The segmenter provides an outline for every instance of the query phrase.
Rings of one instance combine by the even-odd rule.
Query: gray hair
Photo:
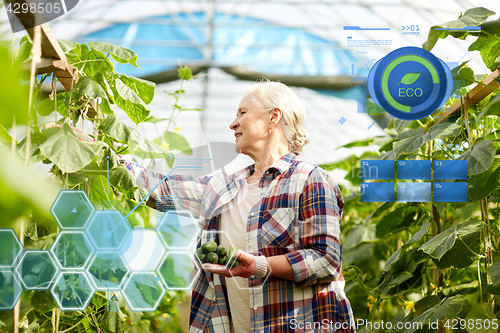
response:
[[[251,86],[247,89],[246,94],[251,94],[253,99],[260,108],[266,112],[270,112],[277,107],[282,111],[282,118],[280,121],[283,125],[284,134],[288,142],[288,147],[291,152],[300,152],[309,141],[309,137],[305,128],[302,126],[306,116],[304,106],[294,91],[281,82],[274,82],[264,78],[263,80]]]

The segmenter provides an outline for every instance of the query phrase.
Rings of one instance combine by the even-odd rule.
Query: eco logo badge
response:
[[[13,32],[17,32],[34,27],[53,20],[63,15],[72,9],[78,4],[79,0],[4,0],[5,7]]]
[[[376,63],[370,71],[368,78],[368,90],[373,101],[393,116],[401,119],[412,120],[424,118],[432,113],[446,102],[451,94],[453,83],[453,77],[447,65],[431,53],[423,49],[415,47],[405,47],[393,51]]]

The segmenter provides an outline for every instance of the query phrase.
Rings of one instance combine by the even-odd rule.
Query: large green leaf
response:
[[[85,44],[81,44],[81,55],[79,61],[73,63],[74,66],[81,70],[86,74],[92,77],[96,76],[97,73],[103,74],[106,78],[112,75],[114,70],[113,66],[109,60],[104,53],[93,49],[89,49]]]
[[[439,260],[453,247],[458,237],[463,237],[470,234],[476,233],[482,230],[483,226],[483,222],[475,219],[469,219],[471,220],[458,224],[454,225],[437,235],[427,242],[418,249],[426,253],[432,257]]]
[[[423,145],[430,140],[441,139],[451,136],[455,136],[461,133],[460,125],[459,127],[457,124],[439,124],[431,127],[429,131],[423,135],[419,134],[413,135],[405,139],[398,141],[394,142],[393,146],[394,148],[394,153],[398,155],[402,153],[412,153],[419,149]]]
[[[455,295],[455,296],[443,299],[442,301],[427,310],[409,322],[412,323],[420,323],[425,326],[431,323],[433,324],[437,321],[443,320],[447,318],[452,318],[458,315],[462,309],[464,305],[466,305],[468,301],[466,297],[462,295]],[[407,325],[408,328],[403,329],[405,333],[413,333],[418,329],[418,325]]]
[[[131,132],[136,130],[128,127],[120,120],[119,120],[117,116],[113,114],[109,116],[103,121],[99,127],[100,131],[114,139],[116,141],[122,143],[128,143],[128,139]]]
[[[500,262],[498,262],[496,263],[490,267],[489,267],[487,271],[491,278],[493,284],[500,284]]]
[[[13,60],[15,63],[19,63],[23,62],[29,58],[31,54],[31,50],[33,45],[29,35],[26,35],[21,38],[19,46],[13,54]]]
[[[467,26],[476,26],[480,25],[486,21],[488,17],[495,14],[495,13],[482,7],[477,7],[468,10],[456,20],[444,23],[439,25],[433,26],[430,29],[427,41],[423,44],[423,48],[428,51],[432,49],[439,38],[445,38],[450,35],[457,38],[465,38],[469,31],[461,31],[439,30],[435,30],[438,28],[464,28]]]
[[[66,173],[76,172],[89,164],[95,155],[93,151],[87,146],[77,139],[75,134],[67,124],[63,124],[63,129],[57,134],[52,136],[43,143],[39,148],[44,156],[57,165],[59,169]]]
[[[17,154],[13,155],[11,151],[0,146],[0,177],[0,209],[2,218],[1,223],[2,228],[6,228],[13,227],[18,218],[27,212],[31,211],[41,218],[47,219],[53,221],[50,212],[51,205],[58,193],[58,189],[51,187],[47,181],[31,171],[31,170],[24,167],[24,162]]]
[[[377,224],[376,229],[376,236],[381,239],[385,237],[403,230],[407,229],[411,224],[416,223],[417,219],[420,214],[420,208],[417,206],[404,206],[396,208],[393,212],[388,214]]]
[[[104,134],[108,135],[116,141],[122,143],[128,144],[131,152],[135,151],[138,148],[145,152],[150,153],[155,153],[164,154],[164,156],[170,156],[169,152],[158,145],[142,137],[138,131],[134,129],[127,126],[113,114],[107,117],[101,124],[99,128]]]
[[[391,283],[391,287],[398,285],[412,277],[414,272],[417,267],[417,263],[413,259],[410,253],[405,252],[400,259],[393,264],[392,267],[391,273],[395,278]]]
[[[107,100],[107,95],[103,88],[95,81],[89,76],[85,76],[80,78],[78,82],[75,86],[70,93],[72,98],[77,101],[81,99],[85,95],[90,98],[93,99],[100,97]]]
[[[460,160],[467,160],[468,170],[468,174],[469,176],[478,174],[486,171],[491,165],[494,159],[496,149],[493,145],[491,140],[485,140],[476,143],[458,158]]]
[[[498,332],[498,328],[493,328],[492,325],[494,319],[497,323],[496,317],[491,304],[487,303],[478,303],[480,304],[475,304],[471,311],[466,315],[465,319],[469,324],[469,320],[470,321],[474,322],[474,325],[467,325],[467,331],[470,333],[493,333]],[[488,322],[487,327],[489,328],[485,328],[485,322]]]
[[[16,66],[13,68],[9,51],[0,44],[0,71],[1,75],[0,86],[0,125],[3,125],[7,130],[13,126],[14,117],[17,125],[24,124],[27,122],[28,117],[28,85],[24,84],[20,85],[21,72]]]
[[[468,192],[469,197],[471,201],[478,201],[484,198],[489,196],[499,185],[500,177],[500,158],[496,157],[487,171],[483,172],[483,173],[471,176],[468,180],[469,187]]]
[[[95,50],[105,53],[110,53],[115,60],[122,64],[129,63],[136,67],[137,67],[137,54],[133,51],[129,49],[119,46],[107,43],[96,42],[98,43],[90,43],[90,47]]]
[[[476,50],[480,51],[483,60],[485,64],[490,70],[494,71],[500,64],[500,19],[495,20],[481,24],[481,31],[478,39],[468,47],[470,52]]]
[[[156,83],[138,78],[132,76],[128,76],[120,73],[120,80],[126,85],[130,88],[143,100],[145,104],[149,104],[152,100],[154,95]]]
[[[43,100],[38,104],[37,109],[38,114],[42,116],[48,116],[56,110],[56,101],[57,103],[57,109],[58,113],[65,117],[67,116],[69,107],[69,92],[61,92],[56,95],[57,101],[47,98]]]
[[[64,40],[58,39],[58,41],[61,47],[66,55],[67,58],[70,63],[73,63],[80,59],[81,53],[81,44],[75,42]]]
[[[386,271],[390,270],[392,265],[399,260],[400,256],[401,253],[405,253],[406,249],[412,244],[420,240],[427,232],[430,226],[430,224],[427,220],[421,227],[419,231],[416,233],[388,258],[385,264],[384,269]]]
[[[492,97],[489,102],[487,106],[481,111],[477,117],[477,121],[481,121],[479,120],[484,116],[490,115],[494,115],[499,116],[500,114],[500,94]]]
[[[437,267],[443,269],[451,267],[460,268],[465,268],[470,266],[479,258],[477,254],[481,254],[481,231],[477,231],[469,234],[457,237],[455,243],[452,248],[443,255],[440,260],[433,259]]]
[[[135,180],[130,171],[124,166],[120,165],[110,170],[110,176],[109,180],[112,185],[117,187],[121,189],[130,190],[137,187]]]
[[[169,145],[170,149],[173,150],[177,150],[182,152],[187,155],[191,155],[193,152],[189,144],[185,138],[181,135],[177,133],[169,131],[165,131],[164,136],[164,138]]]
[[[343,248],[348,249],[353,248],[364,242],[375,242],[379,239],[375,235],[375,224],[364,224],[360,224],[354,227],[349,233],[343,243]]]
[[[115,99],[116,103],[121,109],[125,111],[131,120],[137,124],[143,122],[149,115],[150,111],[146,109],[144,101],[139,97],[135,91],[124,83],[120,78],[115,81]]]

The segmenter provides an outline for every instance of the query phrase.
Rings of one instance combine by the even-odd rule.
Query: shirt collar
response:
[[[282,175],[291,165],[300,154],[296,152],[289,152],[276,161],[271,165],[267,171],[272,172],[272,170],[277,170]],[[235,179],[245,179],[249,177],[253,173],[255,168],[255,163],[235,173]]]

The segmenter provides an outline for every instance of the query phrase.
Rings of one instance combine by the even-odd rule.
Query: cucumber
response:
[[[233,261],[228,265],[230,269],[234,268],[239,265],[239,262],[236,260]]]
[[[224,257],[219,257],[218,262],[221,265],[226,265],[227,261],[227,256],[222,256]]]
[[[217,249],[217,253],[219,257],[223,257],[227,255],[227,250],[224,246],[220,245],[219,245]]]
[[[211,252],[207,254],[206,255],[206,259],[205,257],[206,263],[214,264],[218,262],[218,257],[216,253],[212,252]]]
[[[217,243],[214,241],[210,242],[207,242],[203,244],[202,243],[201,249],[206,253],[215,252],[217,249]]]

